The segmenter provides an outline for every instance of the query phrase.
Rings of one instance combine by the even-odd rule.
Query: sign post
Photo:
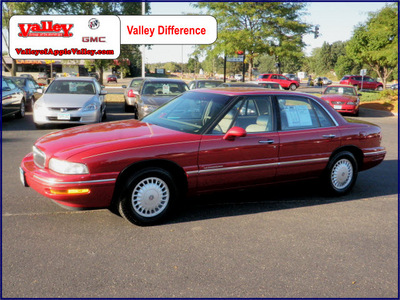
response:
[[[367,73],[367,69],[361,69],[360,74],[362,76],[361,87],[361,91],[363,88],[363,79],[364,77]]]

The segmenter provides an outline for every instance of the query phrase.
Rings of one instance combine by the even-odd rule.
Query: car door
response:
[[[261,96],[250,96],[240,99],[224,116],[213,129],[210,133],[203,135],[200,145],[198,162],[199,166],[198,185],[199,191],[207,191],[217,189],[234,188],[266,184],[275,181],[276,170],[278,161],[279,139],[279,135],[276,130],[275,119],[271,96],[267,95]],[[240,127],[247,130],[247,135],[243,137],[238,137],[231,139],[226,139],[226,133],[233,127]]]
[[[278,95],[277,99],[279,107],[280,128],[279,135],[280,144],[279,155],[279,166],[277,170],[277,181],[283,181],[315,177],[320,176],[326,166],[333,151],[340,146],[340,132],[337,128],[335,121],[323,107],[314,100],[305,96]]]

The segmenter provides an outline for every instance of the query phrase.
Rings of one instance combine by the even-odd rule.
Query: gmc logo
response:
[[[106,37],[82,37],[82,42],[96,43],[97,42],[106,42]]]

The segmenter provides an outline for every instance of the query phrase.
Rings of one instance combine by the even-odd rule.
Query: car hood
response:
[[[83,107],[86,103],[96,99],[98,97],[95,95],[73,94],[44,94],[39,100],[43,101],[46,107]]]
[[[169,144],[178,142],[193,141],[200,140],[200,135],[190,134],[176,131],[155,125],[135,120],[120,121],[81,126],[59,131],[44,136],[37,140],[35,144],[38,148],[45,152],[48,158],[55,157],[61,159],[67,159],[79,154],[85,154],[82,156],[94,155],[106,152],[117,152],[124,149],[141,148],[156,145]]]
[[[323,95],[322,94],[321,99],[331,101],[338,101],[342,102],[353,101],[357,100],[357,97],[355,96],[345,95],[341,95],[331,94],[333,95],[326,94],[328,95]]]
[[[144,104],[149,105],[160,106],[168,102],[172,99],[178,95],[168,96],[149,95],[142,95],[141,98],[143,100]]]

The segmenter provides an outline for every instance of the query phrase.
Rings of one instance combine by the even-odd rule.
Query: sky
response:
[[[314,25],[319,25],[320,36],[316,40],[312,34],[304,36],[304,42],[308,45],[305,50],[307,55],[310,55],[313,48],[321,47],[324,42],[332,43],[338,41],[345,41],[351,38],[354,27],[360,23],[364,23],[367,20],[369,12],[376,12],[385,6],[388,2],[308,2],[307,9],[308,15],[304,16],[304,21]],[[146,63],[150,63],[167,62],[171,61],[181,63],[186,63],[194,49],[192,45],[175,46],[171,45],[154,45],[151,50],[146,50]],[[173,15],[189,13],[202,13],[193,7],[190,2],[151,2],[151,15]]]

